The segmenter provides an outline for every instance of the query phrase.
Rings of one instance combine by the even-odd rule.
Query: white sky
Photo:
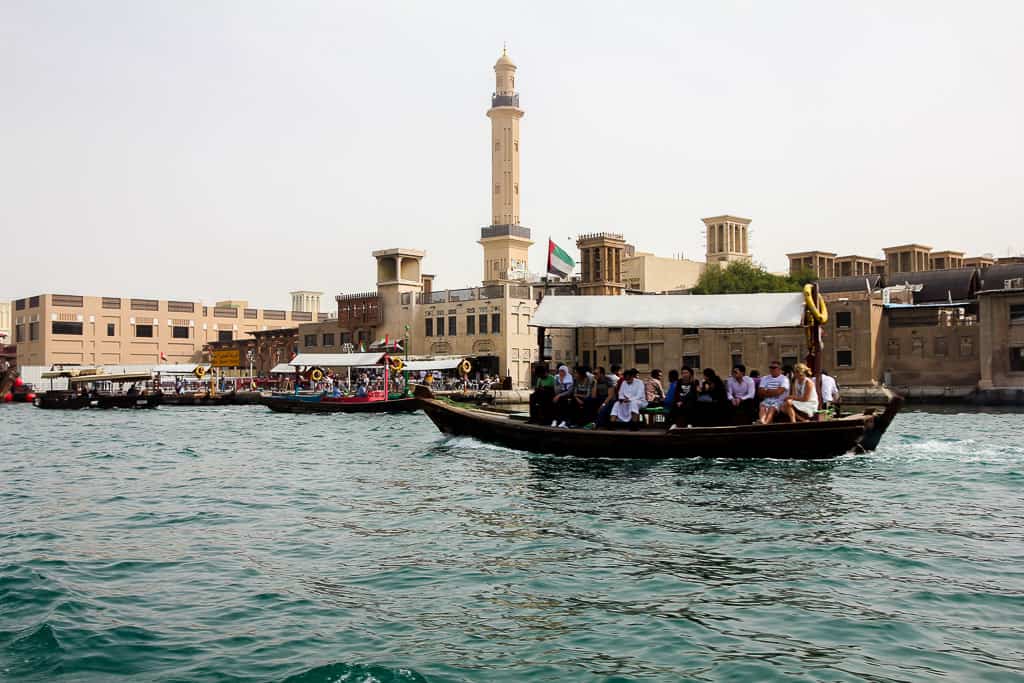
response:
[[[703,258],[702,218],[727,212],[751,218],[754,257],[773,270],[785,270],[785,252],[816,248],[875,256],[883,246],[912,242],[999,256],[1024,249],[1021,216],[1024,198],[1024,2],[863,2],[285,2],[0,0],[0,223],[6,255],[0,274],[0,295],[13,298],[46,292],[204,299],[246,298],[256,306],[287,307],[289,289],[320,289],[331,295],[374,288],[373,249],[401,246],[427,249],[426,268],[443,288],[477,284],[482,270],[479,230],[490,218],[489,99],[494,84],[492,66],[507,40],[526,116],[522,123],[522,223],[534,231],[531,270],[543,270],[548,235],[576,254],[568,236],[599,230],[620,231],[641,250]]]

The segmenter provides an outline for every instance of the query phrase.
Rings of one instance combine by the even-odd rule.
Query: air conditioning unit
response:
[[[1004,289],[1024,289],[1024,277],[1020,278],[1016,278],[1008,279],[1004,280]]]

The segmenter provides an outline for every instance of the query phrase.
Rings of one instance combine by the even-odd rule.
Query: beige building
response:
[[[724,264],[736,260],[751,261],[749,246],[749,226],[752,220],[729,215],[724,215],[702,219],[706,230],[706,264]]]
[[[11,316],[12,306],[10,301],[0,301],[0,344],[6,343],[10,343],[13,339],[12,320]]]
[[[806,251],[786,254],[789,261],[789,271],[791,275],[798,275],[804,273],[814,273],[816,277],[824,279],[836,277],[836,270],[835,266],[836,254],[832,252],[816,251]]]
[[[286,311],[227,306],[208,306],[196,301],[49,294],[15,300],[13,308],[14,336],[20,366],[79,365],[128,365],[160,363],[162,353],[168,362],[193,362],[201,360],[204,347],[208,342],[248,337],[255,331],[293,326],[297,315]],[[308,312],[298,316],[309,319]]]
[[[626,288],[631,291],[648,293],[687,290],[695,287],[706,267],[706,263],[680,258],[661,257],[649,252],[634,252],[633,256],[627,256],[622,259],[622,277]]]

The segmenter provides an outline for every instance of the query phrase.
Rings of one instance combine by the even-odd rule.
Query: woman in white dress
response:
[[[783,409],[792,422],[805,421],[813,417],[818,409],[818,397],[814,381],[811,378],[811,372],[806,364],[798,363],[794,368],[794,376],[789,396],[786,400]]]

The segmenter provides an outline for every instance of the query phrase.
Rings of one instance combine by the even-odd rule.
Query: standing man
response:
[[[821,396],[824,409],[832,408],[836,417],[840,415],[840,396],[836,380],[823,369],[821,370]]]

